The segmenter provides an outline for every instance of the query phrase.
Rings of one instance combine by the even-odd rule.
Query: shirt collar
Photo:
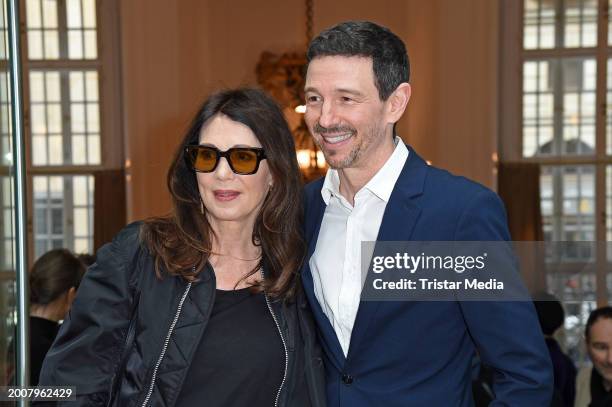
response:
[[[404,143],[399,137],[395,137],[394,141],[396,146],[392,154],[381,168],[358,193],[363,190],[369,191],[383,201],[388,202],[396,182],[409,155],[409,151]],[[340,182],[338,170],[330,168],[327,172],[321,191],[322,198],[327,206],[330,200],[333,195],[340,196],[339,188]]]
[[[330,168],[327,172],[324,181],[321,191],[322,197],[326,205],[329,205],[330,200],[333,195],[340,196],[339,189],[340,180],[339,179],[338,171]]]

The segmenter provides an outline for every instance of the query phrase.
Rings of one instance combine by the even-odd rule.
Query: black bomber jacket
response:
[[[188,284],[183,278],[166,276],[161,280],[155,276],[153,260],[141,243],[139,237],[140,223],[133,223],[121,231],[112,242],[101,248],[97,254],[97,262],[89,268],[81,284],[70,312],[44,362],[40,377],[40,386],[76,386],[77,402],[65,402],[65,406],[174,406],[196,349],[205,330],[213,303],[215,284],[214,274],[208,266],[201,274],[198,282]],[[285,379],[278,390],[277,405],[282,407],[325,406],[324,372],[321,352],[317,342],[315,326],[303,293],[299,292],[292,304],[268,299],[269,307],[281,333],[286,358]]]

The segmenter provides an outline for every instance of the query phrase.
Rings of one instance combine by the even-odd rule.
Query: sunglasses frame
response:
[[[261,161],[267,158],[263,148],[255,147],[234,147],[230,148],[225,151],[220,151],[216,146],[193,144],[185,147],[185,158],[191,169],[196,172],[205,173],[210,173],[215,171],[222,157],[224,157],[232,171],[236,174],[241,175],[251,175],[257,173]],[[251,172],[240,172],[235,169],[230,156],[233,152],[238,150],[239,151],[246,151],[256,153],[256,164],[254,170]],[[192,155],[191,151],[200,149],[201,148],[206,148],[215,152],[216,156],[216,162],[212,169],[208,171],[198,170],[195,166],[195,156]]]

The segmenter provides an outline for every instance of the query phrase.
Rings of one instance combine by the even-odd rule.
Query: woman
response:
[[[30,386],[38,385],[42,363],[56,336],[60,326],[59,321],[63,320],[67,314],[76,295],[76,291],[85,272],[85,265],[67,249],[54,249],[40,256],[35,262],[29,274],[30,308]],[[7,359],[10,361],[14,360],[14,346],[12,342],[9,347],[11,351]]]
[[[317,406],[324,405],[323,369],[312,323],[305,300],[298,287],[298,271],[303,257],[304,245],[300,235],[301,197],[300,182],[292,136],[278,106],[260,90],[240,89],[214,94],[200,109],[178,150],[168,173],[168,184],[174,208],[172,215],[129,226],[97,253],[97,263],[92,267],[83,283],[71,314],[46,360],[41,378],[42,385],[76,385],[79,405],[191,406],[201,404],[208,406]]]

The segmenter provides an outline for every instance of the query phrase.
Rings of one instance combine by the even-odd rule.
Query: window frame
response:
[[[21,33],[23,78],[25,148],[26,160],[28,217],[27,221],[28,237],[28,261],[31,266],[35,258],[33,177],[38,176],[65,175],[95,175],[96,172],[122,168],[124,164],[123,113],[121,102],[121,82],[120,21],[119,17],[120,7],[120,0],[96,0],[97,59],[67,59],[67,51],[62,45],[62,25],[66,21],[65,0],[58,0],[58,26],[60,41],[60,60],[29,60],[28,50],[26,11],[26,0],[20,0]],[[36,166],[32,165],[32,142],[29,75],[31,70],[52,70],[57,71],[86,70],[89,69],[96,70],[98,75],[99,112],[100,128],[100,156],[101,160],[99,165],[58,165]],[[66,201],[64,201],[64,231],[72,229],[66,227],[72,215],[66,209]],[[66,118],[71,112],[63,111],[63,122],[66,127]]]
[[[588,48],[560,48],[524,50],[523,31],[524,0],[502,0],[500,7],[500,68],[498,73],[500,88],[499,115],[499,150],[500,161],[507,163],[535,163],[548,166],[579,165],[593,165],[595,169],[595,202],[594,215],[595,241],[606,242],[606,167],[612,165],[612,155],[607,154],[606,128],[607,108],[606,102],[607,84],[607,60],[612,58],[612,46],[608,44],[608,34],[609,4],[608,0],[598,0],[597,31],[597,46]],[[527,60],[580,57],[595,57],[597,67],[595,105],[595,156],[553,156],[523,157],[523,96],[523,63]],[[607,279],[607,269],[608,265],[605,250],[596,250],[596,300],[598,305],[608,304]],[[557,24],[556,34],[556,44],[560,44],[560,34],[562,24]],[[556,19],[562,19],[562,0],[557,8]]]

